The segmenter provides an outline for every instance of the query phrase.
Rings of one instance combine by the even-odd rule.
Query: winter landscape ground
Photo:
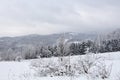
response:
[[[53,77],[55,76],[51,77],[50,76],[44,77],[39,77],[34,75],[35,72],[34,69],[33,70],[31,66],[32,62],[36,61],[35,62],[40,60],[42,59],[35,59],[31,60],[24,60],[20,62],[14,61],[4,61],[0,62],[0,80],[103,80],[99,78],[91,78],[90,74],[82,74],[78,76],[77,75],[71,76],[65,76]],[[120,52],[112,52],[110,53],[96,54],[97,56],[104,57],[104,58],[106,65],[110,65],[111,63],[112,67],[110,77],[104,80],[120,80],[119,78],[120,72]],[[55,57],[51,58],[46,58],[44,59],[45,63],[46,65],[47,63],[47,62],[51,61],[51,63],[56,62],[57,58],[53,58]],[[73,56],[69,59],[71,59],[71,63],[73,63],[78,60],[80,56]],[[93,73],[96,73],[94,70]],[[82,56],[82,57],[86,57],[84,56],[86,55]]]

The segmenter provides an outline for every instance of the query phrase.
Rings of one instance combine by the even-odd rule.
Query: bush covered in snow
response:
[[[111,73],[111,68],[112,70],[111,66],[106,66],[104,60],[104,58],[96,55],[94,54],[88,54],[84,56],[80,56],[78,60],[77,59],[75,63],[70,57],[65,57],[53,58],[49,60],[45,59],[41,59],[36,61],[36,60],[31,63],[31,67],[34,69],[37,76],[52,76],[50,77],[57,76],[73,76],[78,75],[78,76],[83,74],[86,75],[90,75],[91,77],[105,79],[105,78],[109,78],[109,77]]]

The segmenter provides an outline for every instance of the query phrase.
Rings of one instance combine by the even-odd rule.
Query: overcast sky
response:
[[[93,31],[98,32],[102,32],[109,31],[115,29],[120,28],[120,0],[0,0],[0,36],[15,36],[31,34],[48,34],[66,32],[91,32]]]

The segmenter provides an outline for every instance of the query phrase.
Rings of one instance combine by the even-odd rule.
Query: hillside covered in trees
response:
[[[42,57],[40,58],[49,57],[67,56],[70,55],[83,55],[87,53],[98,53],[113,52],[120,51],[120,37],[119,32],[120,34],[120,29],[117,30],[112,32],[103,36],[104,35],[99,34],[99,35],[92,34],[88,34],[72,33],[57,34],[41,36],[39,35],[33,35],[18,37],[8,37],[0,38],[0,54],[1,60],[15,60],[20,58],[21,59],[32,59]]]

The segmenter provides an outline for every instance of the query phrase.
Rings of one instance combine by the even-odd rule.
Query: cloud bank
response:
[[[0,0],[0,36],[15,36],[31,34],[49,34],[63,32],[85,32],[85,33],[94,31],[97,32],[103,32],[118,28],[120,27],[120,21],[119,23],[120,15],[120,0]]]

